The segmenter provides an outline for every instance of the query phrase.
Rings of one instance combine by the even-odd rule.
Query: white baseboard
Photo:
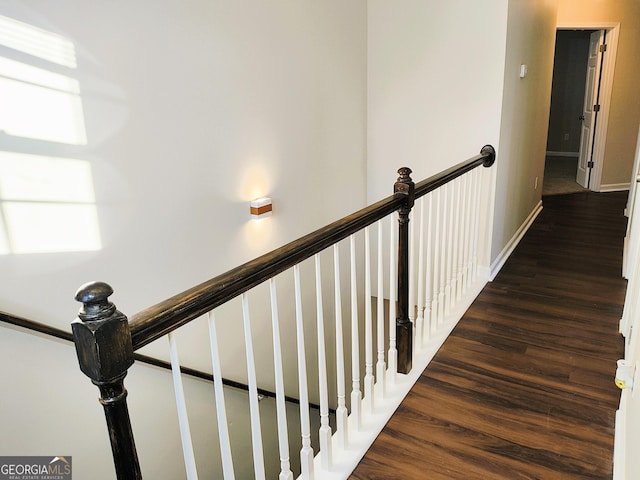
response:
[[[626,454],[626,421],[625,416],[627,399],[624,391],[622,391],[619,409],[616,411],[615,420],[614,445],[613,464],[613,480],[626,480],[626,468],[625,464]]]
[[[546,151],[546,156],[567,157],[571,157],[578,158],[579,156],[579,152],[564,152],[550,151]]]
[[[490,282],[494,279],[506,261],[513,252],[520,241],[531,226],[534,221],[543,209],[542,201],[540,201],[522,224],[491,265],[490,270]]]
[[[599,192],[603,193],[605,192],[609,192],[624,191],[629,190],[630,186],[630,183],[619,183],[617,184],[601,184],[600,187]]]

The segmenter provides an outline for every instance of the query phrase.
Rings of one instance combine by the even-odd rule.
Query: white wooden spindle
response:
[[[415,240],[415,208],[413,208],[409,217],[409,260],[408,283],[409,294],[408,297],[407,313],[409,320],[413,326],[412,331],[414,338],[417,331],[416,322],[416,283],[417,279],[416,270],[414,267],[416,264],[416,252],[417,248]],[[415,354],[417,349],[413,348],[412,354]],[[413,338],[411,343],[416,343]]]
[[[416,348],[413,349],[416,356],[423,347],[424,312],[424,277],[425,273],[424,242],[425,227],[424,222],[424,197],[421,197],[418,202],[417,209],[419,217],[418,236],[418,264],[417,291],[418,295],[417,306],[417,312],[415,337],[416,341]],[[414,268],[413,263],[410,268]]]
[[[444,318],[444,313],[446,278],[446,263],[447,241],[447,210],[448,198],[447,194],[448,186],[444,185],[441,189],[441,230],[441,244],[440,242],[441,256],[439,278],[438,309],[438,322],[441,324]]]
[[[352,379],[351,402],[351,415],[353,418],[354,427],[356,431],[360,429],[361,419],[361,406],[362,394],[360,390],[360,370],[359,347],[359,332],[358,323],[357,292],[356,259],[355,236],[351,234],[350,239],[350,246],[351,300],[351,340],[352,362]]]
[[[463,275],[464,267],[464,250],[466,239],[468,233],[466,230],[466,209],[467,187],[467,173],[460,178],[460,199],[458,203],[460,208],[459,221],[460,232],[458,246],[457,285],[456,299],[458,303],[464,293]]]
[[[255,366],[254,354],[250,322],[248,297],[244,292],[241,296],[245,344],[245,348],[247,367],[247,379],[249,400],[252,446],[254,473],[256,479],[265,479],[264,459],[260,419],[259,404]]]
[[[306,480],[314,478],[313,460],[314,454],[311,444],[311,435],[308,393],[308,385],[306,367],[306,361],[304,335],[302,307],[302,301],[300,275],[300,268],[298,264],[293,267],[294,273],[295,305],[296,315],[296,332],[297,356],[300,410],[301,434],[302,445],[300,453],[301,467],[301,477]]]
[[[431,295],[432,289],[433,263],[433,244],[432,240],[433,234],[433,210],[432,206],[433,200],[433,196],[431,193],[426,196],[427,210],[426,230],[425,234],[427,243],[425,257],[426,255],[425,274],[425,308],[424,319],[425,323],[423,335],[425,342],[431,337],[432,331]]]
[[[474,282],[477,277],[477,256],[479,236],[480,207],[481,193],[481,169],[477,168],[473,171],[476,177],[475,184],[476,182],[475,190],[473,231],[472,238],[472,278]]]
[[[454,213],[454,231],[452,249],[451,290],[451,307],[453,307],[459,299],[458,276],[458,258],[461,232],[460,223],[460,205],[461,191],[460,176],[454,180],[455,199],[453,203]]]
[[[448,194],[446,207],[447,211],[446,219],[447,227],[447,234],[445,243],[446,247],[446,257],[445,280],[446,284],[445,289],[445,315],[449,315],[451,308],[451,301],[452,291],[451,287],[452,271],[453,243],[455,234],[454,233],[455,221],[453,213],[454,183],[452,181],[446,185]]]
[[[279,480],[293,480],[293,475],[290,464],[288,431],[287,427],[286,410],[281,342],[280,338],[279,321],[279,316],[277,304],[277,292],[275,279],[271,278],[269,281],[271,305],[272,331],[272,336],[274,356],[274,371],[275,377],[276,399],[277,425],[280,462],[280,469]]]
[[[469,283],[473,283],[473,252],[475,240],[474,236],[476,215],[475,214],[475,203],[477,200],[477,181],[476,170],[471,172],[470,181],[471,184],[470,189],[470,194],[471,198],[469,215],[470,219],[469,244],[469,249],[467,261],[467,274]]]
[[[223,474],[224,480],[231,480],[235,479],[233,463],[228,427],[224,394],[223,382],[215,321],[215,316],[213,311],[208,313],[208,318],[210,345],[213,371],[214,389],[216,408],[216,415],[218,426],[218,434],[220,446]]]
[[[463,282],[465,290],[468,288],[470,279],[470,267],[472,235],[472,213],[473,203],[475,199],[473,193],[473,189],[474,185],[473,180],[473,171],[467,174],[467,189],[468,191],[465,212],[465,232],[466,230],[465,238],[464,255],[463,278]]]
[[[320,456],[322,468],[328,471],[331,466],[332,458],[331,441],[332,431],[329,422],[328,389],[324,324],[322,285],[321,267],[319,253],[314,256],[315,265],[317,329],[318,371],[320,406],[320,426],[319,430]]]
[[[389,343],[388,359],[389,367],[387,371],[388,375],[387,379],[389,383],[394,384],[396,379],[397,369],[396,321],[397,275],[397,268],[396,253],[398,248],[396,238],[397,219],[395,213],[390,216],[390,239],[389,262]]]
[[[185,398],[180,367],[177,344],[175,337],[173,333],[169,333],[168,338],[174,387],[178,416],[186,474],[188,480],[197,480],[198,477],[196,467],[195,459],[189,425]]]
[[[434,239],[434,249],[433,282],[432,309],[431,313],[432,317],[433,330],[436,331],[440,319],[439,315],[440,309],[439,305],[440,277],[439,273],[441,260],[441,225],[442,221],[441,202],[441,192],[439,189],[433,192],[435,203],[435,217],[433,237]]]
[[[339,245],[335,243],[333,247],[334,255],[334,285],[335,307],[336,362],[336,381],[337,397],[336,420],[336,432],[338,448],[343,449],[347,448],[348,442],[348,412],[346,406],[345,372],[344,355],[343,325],[341,293],[340,268]]]
[[[383,254],[383,222],[381,219],[377,224],[377,292],[377,349],[376,377],[377,393],[383,399],[385,395],[385,370],[386,368],[384,354],[385,343],[384,326],[384,305]]]
[[[363,408],[369,414],[373,414],[374,402],[374,397],[373,393],[374,387],[373,362],[372,310],[371,269],[370,227],[365,227],[364,231],[365,239],[365,364],[364,387],[364,397]]]

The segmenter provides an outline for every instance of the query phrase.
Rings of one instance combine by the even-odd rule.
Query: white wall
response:
[[[111,283],[116,291],[114,302],[129,315],[364,206],[365,197],[366,57],[365,1],[303,4],[291,1],[270,2],[150,1],[131,2],[7,0],[0,2],[0,14],[62,35],[75,44],[79,67],[68,74],[79,79],[88,143],[77,148],[1,135],[0,151],[23,151],[30,148],[57,156],[66,155],[90,161],[103,248],[96,252],[0,255],[0,305],[6,310],[66,328],[79,307],[72,298],[77,287],[87,281],[99,279]],[[259,195],[273,196],[275,215],[265,223],[248,221],[248,200]],[[17,57],[9,48],[0,53]]]
[[[90,280],[110,282],[116,292],[112,298],[120,310],[129,315],[354,211],[366,203],[366,1],[330,1],[317,2],[271,1],[140,0],[135,2],[0,0],[0,15],[58,34],[73,43],[77,54],[77,68],[60,67],[0,45],[0,56],[78,79],[87,145],[69,145],[0,133],[0,152],[19,152],[80,159],[90,164],[102,247],[92,252],[12,254],[0,240],[0,309],[68,330],[79,306],[73,299],[77,287]],[[23,391],[25,378],[35,386],[61,367],[65,386],[53,409],[67,428],[41,440],[39,454],[61,448],[77,462],[88,462],[94,442],[100,442],[98,464],[111,463],[97,389],[80,373],[72,347],[38,348],[29,336],[0,330],[0,336],[11,344],[12,357],[2,357],[3,364],[37,358],[51,366],[51,371],[26,366],[0,375],[4,389]],[[144,404],[170,380],[165,372],[142,374],[137,366],[127,379],[134,422],[144,422]],[[0,453],[34,454],[20,428],[26,417],[42,419],[33,412],[42,399],[35,399],[14,416],[9,408],[0,413],[2,428],[14,433],[0,439]],[[179,449],[163,435],[175,433],[175,424],[162,434],[149,430],[152,438],[142,439],[141,460],[160,458],[165,444],[177,455]],[[266,194],[274,198],[274,216],[259,222],[249,221],[249,199]],[[266,313],[252,316],[254,340],[259,349],[270,350],[270,327]],[[181,334],[183,357],[211,370],[206,355],[195,355],[189,340],[202,337],[197,326]],[[225,366],[231,367],[243,381],[244,353],[225,341]],[[242,332],[237,312],[218,321],[231,328],[220,335]],[[79,442],[85,425],[95,425],[96,435]],[[159,407],[162,417],[171,414],[171,399]],[[283,327],[284,341],[291,347],[291,329]],[[295,362],[286,357],[287,369],[295,371]],[[151,351],[166,351],[164,343]],[[202,397],[190,396],[198,406]],[[257,368],[270,369],[264,360]],[[84,411],[77,419],[74,410]]]
[[[507,12],[507,0],[472,2],[464,0],[446,1],[403,0],[393,2],[370,0],[368,4],[368,195],[370,202],[391,195],[397,169],[406,165],[413,170],[413,179],[418,181],[477,154],[485,144],[494,144],[501,159],[499,139]]]
[[[540,201],[543,176],[549,113],[555,38],[555,26],[557,7],[556,0],[509,0],[508,25],[506,41],[506,54],[500,135],[500,147],[497,165],[497,176],[492,250],[491,257],[493,262],[512,240],[529,215],[535,210]],[[524,78],[518,77],[521,64],[528,65],[528,75]]]

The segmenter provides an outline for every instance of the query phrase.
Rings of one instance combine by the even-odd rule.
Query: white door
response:
[[[577,171],[576,182],[585,188],[589,188],[589,177],[590,169],[589,162],[591,162],[596,112],[594,107],[598,102],[598,87],[600,75],[602,53],[600,47],[603,43],[604,37],[604,30],[593,32],[590,37],[590,45],[585,87],[585,91],[583,113],[580,118],[582,123],[579,158]]]

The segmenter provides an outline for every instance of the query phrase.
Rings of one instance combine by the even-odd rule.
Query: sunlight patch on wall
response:
[[[11,253],[8,241],[6,234],[6,228],[4,224],[3,214],[0,208],[0,255],[5,255]]]
[[[92,180],[91,168],[88,162],[81,160],[39,156],[9,152],[0,152],[0,206],[6,234],[4,253],[32,253],[86,251],[99,250],[101,246]],[[2,254],[2,242],[0,238],[0,254]]]
[[[75,145],[85,145],[87,142],[83,110],[78,81],[69,77],[5,58],[0,58],[0,129],[9,135]]]
[[[10,58],[0,57],[0,131],[4,133],[3,141],[12,137],[28,138],[33,142],[17,144],[22,152],[0,151],[0,255],[34,253],[91,251],[101,249],[101,244],[91,167],[88,161],[38,154],[49,149],[51,142],[64,144],[69,152],[83,153],[77,147],[88,144],[79,82],[73,76],[77,67],[75,47],[71,41],[54,33],[0,15],[0,45],[29,56],[6,53]],[[45,62],[35,61],[35,57],[55,65],[48,69]],[[10,150],[16,147],[9,143]]]
[[[76,68],[76,57],[74,44],[69,40],[62,36],[16,20],[4,16],[0,16],[0,43],[8,47],[48,61],[54,63],[71,68]]]

